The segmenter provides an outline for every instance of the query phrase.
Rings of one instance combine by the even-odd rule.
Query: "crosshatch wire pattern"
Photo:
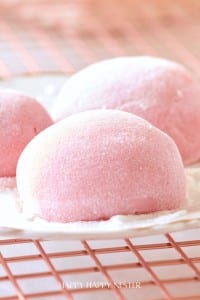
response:
[[[179,61],[191,69],[199,79],[200,55],[199,30],[200,2],[196,0],[169,1],[109,0],[93,0],[74,1],[73,7],[67,5],[72,1],[54,1],[50,4],[44,0],[35,2],[30,1],[31,13],[23,15],[24,9],[22,1],[11,9],[7,2],[0,4],[0,76],[5,79],[15,75],[28,74],[34,74],[44,72],[62,72],[70,74],[89,64],[102,59],[126,55],[158,55]],[[0,300],[31,299],[52,299],[56,300],[67,299],[83,300],[96,299],[117,299],[154,300],[169,299],[173,300],[200,299],[200,230],[191,230],[189,231],[150,237],[121,240],[95,241],[40,241],[5,239],[0,239]],[[54,11],[54,19],[47,18],[45,25],[37,12],[40,8],[40,3],[50,11]],[[79,12],[74,18],[69,19],[70,9]],[[69,10],[66,16],[58,17],[64,8]]]

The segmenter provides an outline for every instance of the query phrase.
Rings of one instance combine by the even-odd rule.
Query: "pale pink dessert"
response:
[[[91,109],[104,108],[118,109],[130,112],[142,117],[172,137],[176,143],[178,147],[185,164],[189,164],[195,162],[200,159],[200,91],[198,84],[189,72],[182,66],[174,62],[159,58],[158,57],[125,57],[112,59],[97,63],[88,67],[74,75],[67,81],[58,98],[54,108],[54,118],[58,120],[62,119],[72,114]]]
[[[35,137],[27,146],[20,157],[17,168],[17,185],[25,213],[35,215],[49,221],[62,222],[104,220],[116,215],[123,215],[153,212],[163,210],[169,210],[181,207],[185,202],[185,178],[183,164],[177,147],[172,139],[164,133],[146,121],[132,114],[116,110],[95,110],[74,115],[48,128]]]
[[[17,92],[11,90],[5,89],[0,89],[0,178],[5,177],[5,178],[0,180],[0,183],[2,186],[6,186],[6,182],[10,186],[12,180],[7,177],[14,177],[16,174],[16,167],[18,159],[22,151],[28,142],[36,135],[41,131],[53,123],[49,115],[43,107],[35,100],[29,97]]]

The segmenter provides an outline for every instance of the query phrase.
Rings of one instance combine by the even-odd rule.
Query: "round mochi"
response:
[[[174,62],[159,58],[158,57],[139,57],[126,57],[116,58],[97,63],[88,67],[71,77],[64,86],[59,95],[54,108],[54,116],[57,121],[72,114],[91,109],[105,108],[118,109],[133,113],[147,120],[173,138],[178,147],[185,164],[189,164],[200,159],[200,90],[197,82],[184,67]]]
[[[29,97],[14,91],[6,89],[0,89],[0,177],[14,177],[16,174],[16,167],[18,159],[22,151],[28,142],[36,135],[41,131],[53,123],[49,115],[43,107],[35,100]]]
[[[104,220],[116,215],[123,215],[145,213],[180,208],[185,202],[185,178],[183,164],[178,150],[172,139],[146,121],[132,114],[116,110],[95,110],[74,115],[52,126],[41,133],[28,144],[20,157],[17,168],[17,184],[20,196],[23,203],[24,213],[40,217],[49,221],[62,222]]]

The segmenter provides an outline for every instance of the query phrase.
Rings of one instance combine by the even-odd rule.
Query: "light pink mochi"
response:
[[[132,114],[116,110],[95,110],[74,115],[50,127],[42,132],[31,141],[24,150],[19,160],[17,168],[17,184],[20,196],[23,203],[25,213],[36,215],[48,221],[63,222],[100,220],[107,219],[115,215],[123,215],[145,213],[163,210],[169,210],[181,207],[185,202],[185,178],[183,164],[178,150],[172,139],[164,133],[146,121]]]
[[[43,107],[35,100],[29,97],[14,91],[6,89],[0,89],[0,177],[11,177],[15,176],[16,172],[16,167],[19,156],[26,145],[32,138],[42,130],[49,126],[53,123],[49,115]]]
[[[74,75],[67,81],[58,98],[54,108],[54,116],[57,121],[72,114],[91,109],[103,108],[118,109],[133,113],[147,120],[157,127],[165,132],[173,138],[177,145],[181,154],[185,164],[189,164],[200,159],[200,90],[197,83],[190,73],[182,66],[174,62],[159,58],[158,57],[139,57],[124,57],[107,60],[90,66]]]

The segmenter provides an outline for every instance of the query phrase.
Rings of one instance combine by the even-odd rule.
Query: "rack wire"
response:
[[[199,252],[200,248],[200,240],[194,239],[199,235],[200,231],[192,230],[184,232],[150,237],[120,240],[98,241],[56,241],[8,240],[0,240],[1,252],[0,260],[2,269],[0,269],[0,285],[3,291],[0,295],[0,300],[29,299],[95,299],[145,299],[157,300],[166,299],[200,299],[200,272],[199,268],[200,262]]]
[[[43,72],[59,72],[70,74],[89,64],[106,58],[127,55],[156,55],[179,61],[191,69],[199,79],[200,55],[199,30],[200,2],[196,0],[153,0],[149,1],[129,0],[122,1],[118,0],[52,1],[29,1],[29,7],[26,1],[2,2],[0,8],[0,76],[4,79],[23,74],[35,74]],[[188,231],[157,236],[119,240],[95,241],[42,241],[6,239],[0,239],[0,300],[33,299],[52,299],[56,300],[67,299],[114,299],[159,300],[163,299],[184,300],[200,299],[200,231],[198,229]],[[45,6],[50,14],[45,14]],[[42,16],[38,12],[42,9]],[[70,18],[71,11],[74,17]]]

